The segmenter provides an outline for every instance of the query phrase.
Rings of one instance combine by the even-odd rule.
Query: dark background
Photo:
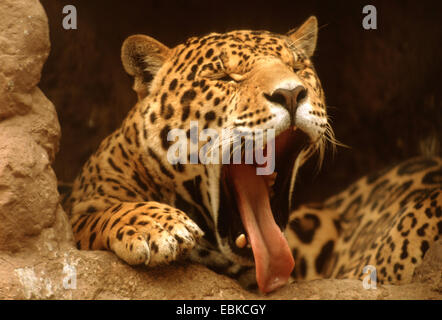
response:
[[[420,154],[437,140],[442,142],[441,85],[442,30],[440,1],[350,1],[346,0],[326,1],[247,1],[145,0],[121,1],[73,0],[69,1],[41,0],[49,16],[52,50],[44,69],[40,86],[47,96],[56,106],[63,134],[55,168],[58,178],[63,181],[72,181],[80,168],[104,137],[116,128],[136,101],[136,94],[131,90],[132,80],[124,72],[120,59],[120,48],[124,39],[131,34],[142,33],[149,35],[171,47],[180,43],[190,36],[240,29],[262,29],[282,33],[299,25],[311,14],[319,18],[320,29],[318,46],[313,60],[324,88],[336,137],[351,148],[339,148],[333,158],[331,151],[327,152],[323,169],[317,173],[314,159],[302,169],[295,192],[297,202],[316,201],[337,192],[358,177],[403,159]],[[378,30],[365,31],[362,27],[362,8],[368,4],[376,5],[378,15]],[[76,5],[78,15],[78,30],[64,30],[62,26],[62,7],[68,4]],[[439,149],[433,147],[433,151],[440,154]]]

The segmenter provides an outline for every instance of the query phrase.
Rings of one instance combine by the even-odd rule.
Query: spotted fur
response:
[[[362,278],[364,266],[371,265],[376,268],[377,278],[380,283],[400,284],[410,282],[415,269],[421,262],[429,247],[442,236],[442,160],[438,158],[428,158],[422,157],[412,159],[362,178],[338,194],[320,204],[303,206],[292,213],[287,232],[297,265],[294,274],[296,278],[308,280],[322,278]]]
[[[318,150],[322,155],[326,140],[334,142],[327,116],[324,93],[310,58],[316,46],[317,28],[316,18],[312,17],[300,27],[283,36],[265,31],[242,30],[191,38],[172,49],[149,37],[141,35],[129,37],[122,46],[122,59],[125,70],[134,78],[134,89],[139,99],[119,128],[105,139],[83,167],[64,203],[65,208],[69,215],[78,249],[109,250],[131,265],[144,264],[150,266],[169,262],[185,257],[248,282],[253,278],[253,259],[234,246],[232,227],[238,225],[239,218],[223,212],[222,181],[222,165],[186,164],[172,164],[167,159],[167,153],[173,142],[168,140],[168,133],[175,128],[184,129],[189,143],[201,148],[201,141],[190,141],[191,133],[190,121],[198,122],[198,131],[206,128],[248,131],[256,128],[275,129],[278,134],[292,127],[308,138],[293,166],[287,198],[281,198],[281,207],[289,208],[297,169]],[[289,215],[279,214],[277,222],[282,229],[288,224],[286,233],[296,261],[294,277],[308,279],[319,277],[359,277],[361,266],[371,263],[379,266],[379,277],[390,282],[410,280],[413,268],[421,261],[427,248],[441,233],[440,210],[440,161],[435,159],[418,168],[405,164],[376,177],[364,178],[340,194],[317,206],[305,206]],[[288,103],[286,99],[296,99],[295,104]],[[193,156],[188,149],[186,158]],[[294,95],[287,98],[287,91]]]

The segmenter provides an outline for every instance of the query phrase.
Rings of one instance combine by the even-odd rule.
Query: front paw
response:
[[[153,266],[174,261],[180,256],[192,249],[203,235],[202,230],[180,210],[175,209],[164,211],[164,208],[155,208],[155,212],[143,212],[137,216],[130,219],[131,224],[125,224],[119,228],[115,235],[116,238],[112,246],[113,251],[121,258],[128,263],[132,265],[143,264]]]

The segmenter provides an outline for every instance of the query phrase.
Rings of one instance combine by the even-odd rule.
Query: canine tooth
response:
[[[239,248],[244,248],[247,244],[247,240],[245,235],[244,234],[240,234],[235,241],[236,246]]]

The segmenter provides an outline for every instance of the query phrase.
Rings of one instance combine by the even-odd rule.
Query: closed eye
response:
[[[230,75],[226,74],[222,77],[217,79],[217,80],[226,82],[235,81]]]

